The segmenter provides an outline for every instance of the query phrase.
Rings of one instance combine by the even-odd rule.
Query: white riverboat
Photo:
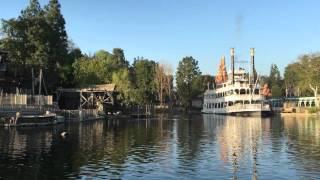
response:
[[[235,65],[234,56],[234,50],[235,49],[231,48],[231,71],[227,74],[224,69],[224,75],[218,74],[216,77],[216,87],[213,89],[207,88],[209,89],[205,91],[204,96],[203,107],[202,112],[205,113],[223,114],[230,115],[253,116],[263,116],[271,114],[271,108],[269,104],[266,100],[258,83],[258,79],[254,72],[254,48],[250,49],[251,60],[250,61],[250,67],[251,73],[247,73],[244,69],[240,68],[235,71],[234,63]],[[223,58],[221,62],[220,66],[225,63]]]

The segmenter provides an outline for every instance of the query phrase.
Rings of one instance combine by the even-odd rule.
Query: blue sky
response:
[[[269,0],[261,1],[239,0],[131,0],[116,0],[112,1],[102,0],[60,0],[62,11],[66,21],[66,27],[69,37],[83,52],[91,54],[100,49],[111,50],[116,47],[123,48],[127,59],[131,62],[134,57],[141,56],[165,63],[170,63],[175,70],[179,61],[185,56],[192,56],[199,61],[199,66],[203,74],[215,74],[218,66],[220,57],[225,55],[228,65],[230,60],[229,55],[229,48],[234,46],[236,53],[236,58],[240,60],[249,60],[249,47],[256,47],[256,67],[259,74],[269,74],[271,62],[277,64],[282,72],[287,64],[296,60],[298,56],[304,53],[311,53],[318,52],[320,48],[320,1],[316,0]],[[5,19],[18,16],[21,10],[27,6],[29,0],[0,0],[0,17]],[[41,5],[47,4],[48,0],[40,0]]]

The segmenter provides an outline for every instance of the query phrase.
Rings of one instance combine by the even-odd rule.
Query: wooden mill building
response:
[[[110,108],[114,107],[116,94],[115,89],[115,84],[101,84],[99,85],[91,85],[87,87],[79,88],[69,88],[67,89],[63,88],[59,88],[57,91],[57,99],[58,105],[60,109],[66,109],[70,110],[81,109],[97,109],[98,104],[103,104],[104,108],[108,107]]]

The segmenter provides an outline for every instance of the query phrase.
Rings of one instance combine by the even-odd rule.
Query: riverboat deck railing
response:
[[[243,109],[250,110],[270,110],[270,106],[267,104],[236,104],[238,105],[230,106],[226,107],[227,110],[230,111],[245,110]]]

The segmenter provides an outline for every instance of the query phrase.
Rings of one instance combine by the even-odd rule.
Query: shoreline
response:
[[[314,113],[308,113],[302,112],[304,113],[279,113],[280,116],[305,116],[303,117],[311,116],[318,117],[319,116],[320,118],[320,112]]]

